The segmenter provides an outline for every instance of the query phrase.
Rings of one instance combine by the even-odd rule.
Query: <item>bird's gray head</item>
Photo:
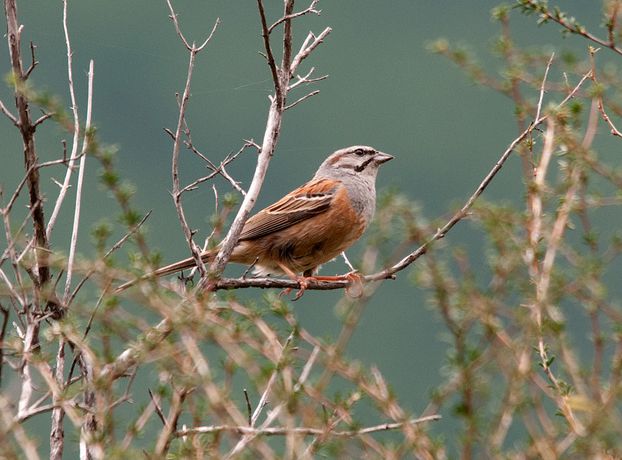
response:
[[[315,177],[323,177],[338,178],[344,175],[354,175],[371,179],[375,179],[379,166],[393,158],[393,156],[379,151],[369,146],[352,146],[338,150],[329,156],[320,166]]]

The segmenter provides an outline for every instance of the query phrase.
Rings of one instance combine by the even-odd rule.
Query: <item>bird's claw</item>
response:
[[[357,271],[353,271],[344,275],[345,279],[351,283],[344,289],[346,293],[349,297],[356,298],[360,298],[363,294],[363,278]]]
[[[297,276],[292,279],[298,283],[300,287],[296,294],[292,300],[295,301],[301,298],[305,291],[308,289],[310,280],[317,281],[337,281],[341,280],[350,282],[349,284],[345,289],[346,294],[350,297],[355,298],[359,298],[364,294],[363,277],[356,270],[343,275],[333,276]],[[282,290],[279,296],[288,296],[291,292],[293,288],[287,288]]]
[[[296,294],[292,300],[293,301],[300,299],[309,285],[308,278],[310,277],[298,276],[294,280],[299,283],[300,289],[296,293]],[[285,288],[280,292],[279,297],[288,296],[291,292],[293,288]]]

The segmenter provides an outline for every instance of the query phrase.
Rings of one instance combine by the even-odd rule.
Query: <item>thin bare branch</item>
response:
[[[26,71],[24,77],[25,80],[29,78],[30,75],[35,68],[39,63],[40,62],[36,61],[35,55],[35,51],[36,47],[32,41],[30,43],[31,59],[31,63],[29,67]]]
[[[190,90],[195,61],[197,55],[211,39],[219,23],[219,19],[217,19],[210,34],[201,46],[197,48],[194,44],[190,46],[180,29],[176,14],[171,4],[170,0],[167,0],[171,18],[173,22],[178,35],[189,52],[189,59],[185,87],[179,103],[179,112],[176,130],[173,136],[173,141],[171,168],[172,180],[173,187],[172,194],[175,207],[186,241],[196,262],[196,265],[201,275],[205,275],[205,270],[203,262],[200,256],[201,251],[198,245],[193,241],[193,233],[190,229],[181,201],[183,191],[180,186],[179,175],[179,160],[181,140],[181,135],[185,125],[185,114],[190,95]]]
[[[622,134],[615,125],[607,113],[604,106],[603,96],[601,91],[599,91],[596,97],[598,104],[598,109],[600,113],[602,119],[609,125],[611,134],[618,137],[622,138]],[[592,79],[595,85],[599,86],[596,70],[595,56],[599,49],[589,48],[592,72]]]
[[[14,126],[19,127],[19,122],[17,119],[9,110],[4,104],[1,99],[0,102],[0,111],[6,115],[13,124]]]
[[[355,430],[331,431],[327,432],[325,428],[297,427],[292,428],[280,427],[256,428],[245,426],[238,426],[218,425],[199,427],[182,430],[178,430],[175,434],[176,437],[195,435],[208,433],[231,432],[243,435],[262,436],[280,436],[292,434],[307,436],[319,436],[342,437],[346,438],[359,436],[372,433],[400,429],[406,425],[415,425],[440,420],[441,415],[431,415],[402,422],[389,423],[371,426]]]
[[[36,284],[40,287],[46,285],[50,278],[50,273],[47,260],[48,256],[49,244],[45,228],[45,219],[40,190],[40,182],[38,168],[32,166],[38,163],[37,151],[35,145],[35,127],[31,119],[29,101],[22,88],[26,79],[22,64],[21,51],[21,33],[22,29],[18,21],[16,0],[5,0],[5,14],[7,21],[7,39],[12,73],[15,80],[15,100],[18,113],[17,119],[24,149],[24,165],[26,170],[30,172],[27,183],[29,191],[29,203],[33,211],[32,216],[36,247],[42,249],[35,251],[36,261]]]
[[[303,43],[299,51],[294,58],[289,68],[290,75],[294,75],[302,61],[306,59],[312,52],[315,48],[321,44],[326,37],[332,30],[330,27],[326,27],[317,37],[312,33],[310,32],[307,38]]]
[[[83,182],[86,165],[86,153],[89,148],[92,111],[93,92],[94,62],[92,59],[89,64],[88,81],[87,110],[85,126],[85,135],[83,139],[76,190],[76,200],[74,208],[74,218],[68,259],[66,271],[66,279],[63,300],[63,305],[65,305],[69,299],[73,272],[73,267],[77,243],[80,220],[82,193]]]
[[[286,106],[285,106],[284,110],[286,110],[290,109],[294,107],[305,100],[320,93],[320,91],[319,90],[315,90],[311,92],[300,98],[294,102]]]
[[[268,28],[268,33],[270,33],[279,25],[288,20],[291,20],[296,18],[310,13],[318,15],[322,14],[320,10],[315,9],[315,7],[320,0],[313,0],[309,6],[305,9],[298,12],[286,15],[282,17],[274,23]]]
[[[264,9],[263,0],[257,0],[258,7],[262,29],[262,36],[264,44],[264,48],[266,52],[266,56],[271,73],[276,94],[276,100],[282,100],[282,90],[283,90],[279,75],[279,70],[276,64],[272,50],[272,47],[270,41],[270,34]]]
[[[35,128],[37,127],[44,122],[54,116],[54,113],[46,113],[40,117],[35,121],[33,125]]]
[[[12,406],[8,400],[0,393],[0,418],[2,419],[4,426],[10,429],[17,442],[19,443],[22,452],[28,460],[38,460],[40,459],[35,442],[28,435],[22,424],[18,423],[14,423],[12,416]]]
[[[622,55],[622,48],[619,48],[609,34],[607,41],[598,37],[587,31],[585,27],[571,23],[565,17],[565,15],[557,10],[553,13],[546,5],[544,9],[541,9],[538,0],[523,0],[523,3],[531,8],[545,18],[558,24],[570,32],[584,37],[593,42],[608,48],[618,54]]]
[[[544,94],[545,92],[545,88],[549,71],[553,61],[555,54],[556,53],[552,53],[550,58],[547,64],[540,89],[535,120],[537,120],[540,118]]]
[[[246,388],[244,388],[243,391],[245,398],[247,411],[248,419],[248,425],[251,426],[252,422],[252,406],[249,397],[248,392]]]
[[[70,183],[78,153],[80,132],[80,124],[77,101],[75,93],[73,78],[73,52],[71,44],[68,26],[68,21],[67,0],[63,0],[63,27],[66,51],[67,79],[73,119],[73,131],[70,158],[67,170],[47,226],[46,233],[47,237],[50,238],[67,193],[70,187]]]
[[[109,256],[117,250],[134,234],[139,230],[149,217],[153,211],[149,211],[144,217],[110,248],[102,258],[102,260],[106,260]],[[97,270],[97,268],[91,268],[80,282],[79,282],[64,306],[68,307],[71,305],[77,294],[82,287],[85,283]],[[106,292],[107,288],[103,291]]]

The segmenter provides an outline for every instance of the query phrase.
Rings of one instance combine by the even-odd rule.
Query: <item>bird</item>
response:
[[[376,178],[380,166],[395,157],[369,146],[355,145],[335,151],[322,162],[312,179],[252,216],[245,223],[230,258],[231,262],[253,266],[256,276],[284,275],[300,284],[295,300],[301,297],[311,280],[320,281],[355,279],[353,273],[335,276],[318,276],[317,271],[321,265],[333,259],[346,250],[362,236],[373,217],[376,205]],[[133,285],[139,280],[169,275],[196,266],[196,260],[191,257],[162,267],[140,278],[128,282],[118,287],[114,292],[119,292]],[[219,247],[202,252],[201,258],[205,263],[212,262],[218,252]]]

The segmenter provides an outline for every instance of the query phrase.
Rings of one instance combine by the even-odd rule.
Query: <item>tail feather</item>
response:
[[[163,277],[180,271],[186,269],[191,268],[196,266],[195,260],[193,257],[189,257],[180,261],[161,267],[152,272],[131,281],[122,284],[116,288],[114,292],[115,294],[123,291],[143,280],[151,278]],[[202,253],[201,258],[204,262],[209,262],[213,259],[214,255],[212,251]]]

